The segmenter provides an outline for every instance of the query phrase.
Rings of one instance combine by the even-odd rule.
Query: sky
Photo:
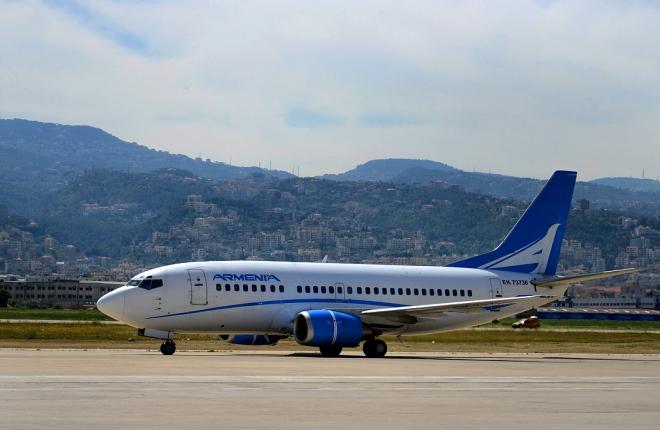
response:
[[[532,1],[321,1],[132,1],[0,0],[0,117],[97,126],[125,140],[158,149],[240,165],[261,165],[289,171],[295,168],[303,176],[343,172],[369,160],[379,158],[416,158],[440,161],[464,169],[546,179],[554,169],[575,169],[583,180],[606,176],[660,176],[660,1]]]

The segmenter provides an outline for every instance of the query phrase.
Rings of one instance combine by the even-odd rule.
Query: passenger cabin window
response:
[[[413,291],[415,296],[419,295],[419,291],[416,287]]]
[[[353,290],[352,287],[348,286],[350,287],[347,287],[347,294],[352,294]]]
[[[310,286],[305,286],[305,293],[310,293],[311,291]]]
[[[247,284],[243,284],[243,290],[244,292],[248,292],[249,288]]]
[[[271,285],[270,287],[270,291],[274,293],[275,291],[276,293],[276,290],[275,285]]]
[[[258,285],[253,284],[252,286],[252,290],[253,292],[257,292],[258,287],[256,286]]]
[[[222,291],[223,285],[221,284],[216,284],[216,290],[218,291]]]
[[[266,285],[263,285],[262,283],[261,288],[261,292],[266,292]]]
[[[371,294],[370,287],[365,287],[365,292],[366,294],[370,294],[370,292]]]
[[[399,295],[403,295],[403,288],[398,288],[398,293]]]
[[[313,286],[313,293],[316,293],[314,294],[318,293],[318,286]]]
[[[460,292],[460,296],[465,296],[465,290],[461,289]]]
[[[297,286],[297,291],[298,293],[302,293],[302,286],[298,285],[300,286]]]
[[[337,286],[337,293],[339,294],[343,294],[343,287],[339,286],[338,288]]]
[[[322,294],[326,294],[327,291],[325,286],[321,286],[321,292]]]
[[[330,294],[334,294],[335,290],[334,292],[334,286],[329,286],[328,289]]]
[[[379,287],[374,287],[374,294],[379,294]]]
[[[452,291],[453,296],[457,296],[457,291],[458,290],[454,289]]]
[[[283,285],[279,285],[279,291],[280,293],[284,293],[284,287]]]
[[[449,289],[445,289],[445,296],[450,296],[450,291]]]
[[[362,294],[362,287],[357,287],[357,294]]]
[[[432,296],[434,296],[434,291],[435,291],[434,289],[430,289],[429,291],[429,295]]]
[[[468,290],[467,292],[469,297],[472,297],[472,290]]]
[[[411,295],[411,290],[410,288],[406,288],[406,295]]]
[[[239,290],[240,292],[240,285],[238,284],[234,284],[234,291],[238,292]]]
[[[231,285],[229,284],[225,284],[225,291],[229,292],[230,290],[231,292]]]

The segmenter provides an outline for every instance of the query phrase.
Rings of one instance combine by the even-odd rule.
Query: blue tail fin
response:
[[[576,172],[564,171],[556,171],[500,245],[493,251],[449,264],[450,267],[480,268],[487,269],[551,275],[555,274],[559,258],[560,250],[572,198],[573,191],[576,179]]]

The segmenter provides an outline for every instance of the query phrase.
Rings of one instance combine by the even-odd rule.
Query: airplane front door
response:
[[[188,269],[190,287],[191,295],[191,305],[206,305],[208,301],[207,283],[204,271],[200,269]]]
[[[497,278],[490,278],[490,281],[492,293],[492,297],[495,298],[499,298],[503,297],[503,293],[501,281]]]

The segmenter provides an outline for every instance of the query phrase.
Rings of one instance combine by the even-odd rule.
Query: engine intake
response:
[[[364,336],[364,329],[360,318],[354,315],[328,310],[311,310],[298,313],[294,320],[294,337],[297,342],[303,345],[314,346],[320,346],[335,345],[345,347],[353,347],[358,345]]]
[[[238,334],[224,334],[219,336],[219,339],[224,342],[232,344],[245,345],[273,345],[277,344],[282,337],[278,336],[268,335],[260,335]]]

